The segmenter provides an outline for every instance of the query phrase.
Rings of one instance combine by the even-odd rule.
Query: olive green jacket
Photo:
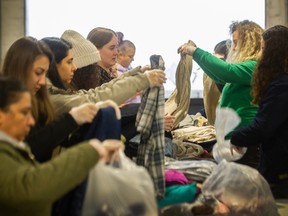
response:
[[[90,169],[95,165],[99,157],[97,152],[87,143],[82,143],[67,150],[57,157],[48,162],[41,164],[34,160],[34,157],[31,153],[29,148],[26,144],[17,142],[0,131],[0,215],[11,216],[51,216],[52,203],[57,200],[77,185],[83,181],[88,174]]]
[[[97,102],[109,99],[115,101],[119,105],[123,103],[128,99],[135,95],[135,93],[143,90],[149,87],[149,81],[145,74],[142,73],[139,66],[110,81],[110,82],[103,84],[99,87],[94,88],[96,89],[73,91],[60,89],[52,85],[48,78],[47,81],[47,85],[51,98],[51,100],[55,108],[57,114],[70,111],[70,109],[74,107],[82,104],[86,102]]]

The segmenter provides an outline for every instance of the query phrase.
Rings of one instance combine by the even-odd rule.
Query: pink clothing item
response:
[[[188,184],[189,182],[185,175],[181,172],[176,170],[166,170],[165,173],[165,178],[166,186],[169,186],[183,184],[181,185],[185,184]]]
[[[117,63],[116,64],[117,72],[118,76],[120,76],[129,70],[133,69],[132,68],[130,65],[128,68],[123,67],[121,64]],[[135,96],[127,100],[125,103],[129,104],[134,103],[140,103],[141,101],[141,96],[137,95],[138,96]]]

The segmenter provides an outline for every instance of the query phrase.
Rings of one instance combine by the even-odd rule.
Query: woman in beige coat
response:
[[[105,83],[98,87],[88,90],[79,90],[75,91],[68,87],[78,67],[85,67],[96,63],[100,57],[96,47],[77,32],[72,32],[77,45],[73,47],[68,41],[61,38],[51,37],[47,37],[42,39],[50,48],[54,54],[55,59],[54,66],[52,65],[49,69],[47,76],[49,80],[47,84],[49,93],[50,93],[52,102],[58,114],[65,112],[75,106],[85,102],[96,102],[109,99],[114,101],[119,105],[123,103],[137,92],[144,90],[151,86],[161,86],[166,80],[165,73],[161,70],[151,70],[143,72],[138,67],[128,72],[124,75],[114,79],[107,83]],[[78,53],[77,54],[74,60],[74,53]]]

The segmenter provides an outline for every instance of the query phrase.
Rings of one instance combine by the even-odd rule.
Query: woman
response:
[[[250,94],[252,88],[251,83],[252,74],[254,70],[261,53],[261,34],[263,33],[263,29],[257,24],[249,20],[245,20],[240,22],[233,22],[230,26],[230,33],[233,39],[232,44],[227,57],[226,62],[199,48],[194,45],[185,44],[179,47],[178,53],[192,55],[194,59],[207,75],[217,83],[225,84],[224,89],[223,87],[221,98],[219,103],[220,107],[227,107],[231,108],[237,112],[241,119],[240,124],[236,127],[240,128],[252,122],[253,119],[258,109],[257,105],[251,105],[252,97]],[[249,146],[247,151],[243,157],[237,162],[246,164],[253,167],[258,167],[258,146]],[[231,132],[227,137],[227,139],[231,138]]]
[[[115,140],[107,140],[102,143],[95,139],[70,148],[59,156],[46,163],[40,164],[36,161],[28,146],[23,141],[35,123],[32,112],[32,97],[29,90],[23,83],[18,80],[0,77],[0,153],[1,162],[0,169],[0,183],[1,187],[0,200],[0,209],[1,215],[18,215],[29,216],[38,215],[47,216],[51,214],[52,203],[77,185],[86,178],[90,169],[101,159],[109,161],[109,155],[123,147],[122,142]]]
[[[33,116],[36,122],[35,125],[27,136],[25,140],[31,148],[32,152],[40,163],[50,160],[54,149],[58,146],[62,144],[65,139],[67,139],[70,134],[78,130],[79,126],[92,121],[97,113],[100,107],[94,104],[88,103],[82,105],[71,109],[56,118],[53,106],[48,95],[46,85],[46,74],[53,56],[48,46],[44,43],[32,37],[22,37],[13,43],[8,50],[4,60],[2,71],[4,75],[24,82],[29,89],[32,95],[32,110]],[[113,106],[114,103],[109,102],[104,106]],[[118,109],[115,104],[114,107]]]
[[[117,71],[112,69],[117,64],[118,48],[118,38],[116,32],[110,29],[102,27],[98,27],[93,29],[88,33],[87,39],[93,43],[99,51],[101,58],[101,60],[97,62],[97,66],[96,68],[98,77],[95,80],[95,87],[102,85],[104,83],[108,82],[116,77],[117,77]]]
[[[139,67],[133,70],[125,76],[114,79],[107,83],[99,87],[86,90],[82,90],[74,91],[69,85],[73,78],[76,67],[74,64],[70,64],[69,60],[74,59],[74,53],[71,44],[66,40],[59,38],[51,37],[47,37],[42,39],[50,48],[55,56],[56,61],[51,66],[47,74],[48,80],[48,90],[51,96],[51,100],[56,108],[56,113],[63,113],[75,106],[87,102],[96,102],[109,99],[115,101],[119,106],[138,91],[142,91],[150,86],[161,86],[166,80],[165,73],[161,70],[152,70],[141,73]],[[82,57],[86,55],[85,50],[94,45],[89,42],[78,33],[72,30],[69,34],[69,38],[77,36],[77,41],[74,42],[79,44],[75,49],[81,50]],[[94,58],[91,58],[90,64],[95,64]],[[77,60],[81,59],[79,53],[77,53]],[[92,79],[90,76],[88,80]]]
[[[287,116],[288,101],[288,27],[277,25],[266,30],[262,36],[262,45],[263,49],[262,54],[255,71],[253,75],[253,88],[252,93],[254,97],[253,104],[259,104],[259,109],[252,123],[234,132],[231,139],[232,149],[238,151],[242,149],[238,147],[246,147],[260,144],[260,162],[259,171],[266,179],[270,185],[275,198],[288,198],[288,139],[287,135],[288,127],[288,114]]]

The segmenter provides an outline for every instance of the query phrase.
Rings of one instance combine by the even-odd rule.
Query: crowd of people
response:
[[[2,160],[0,168],[0,213],[4,215],[57,215],[55,209],[58,202],[75,187],[85,181],[90,170],[100,160],[108,161],[113,153],[128,146],[129,140],[138,134],[135,124],[137,112],[141,102],[143,92],[149,88],[162,87],[166,80],[165,72],[160,69],[151,69],[149,65],[139,66],[132,68],[136,47],[130,40],[123,40],[124,34],[104,27],[98,27],[91,30],[86,38],[74,30],[67,30],[59,37],[47,37],[39,39],[29,36],[25,36],[15,41],[7,51],[1,70],[0,83],[0,156]],[[274,26],[265,30],[252,20],[234,21],[229,27],[231,40],[224,40],[216,46],[214,54],[201,49],[197,42],[183,44],[174,49],[181,55],[190,55],[204,71],[206,78],[214,88],[212,93],[204,95],[205,109],[210,124],[214,124],[216,106],[232,108],[241,118],[240,124],[225,138],[231,140],[231,152],[243,153],[243,146],[248,150],[237,163],[247,165],[259,170],[270,185],[275,198],[288,198],[288,169],[286,165],[288,156],[288,138],[286,134],[288,123],[286,108],[288,104],[288,34],[288,28],[281,25]],[[110,107],[113,108],[115,115],[110,117],[121,121],[121,137],[112,136],[102,141],[98,136],[87,138],[86,129],[95,125],[95,120],[100,111]],[[163,129],[167,132],[171,131],[175,117],[163,114]],[[113,132],[113,126],[106,126]],[[222,52],[224,56],[218,56]],[[211,94],[216,96],[211,98]]]

